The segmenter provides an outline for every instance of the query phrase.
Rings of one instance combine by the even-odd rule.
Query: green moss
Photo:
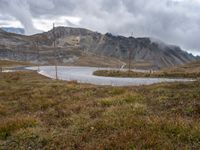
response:
[[[130,93],[132,94],[124,94],[126,95],[112,97],[106,98],[99,100],[99,102],[102,106],[106,106],[108,107],[114,105],[112,106],[127,104],[125,103],[130,103],[139,102],[143,100],[144,99],[141,95],[134,93]]]
[[[113,96],[116,95],[124,94],[125,93],[125,89],[123,88],[114,88],[110,90],[109,93],[109,94]]]

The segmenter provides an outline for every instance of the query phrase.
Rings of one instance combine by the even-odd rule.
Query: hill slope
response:
[[[73,61],[77,61],[75,59],[83,56],[88,55],[92,57],[106,56],[105,61],[109,59],[118,59],[124,62],[127,62],[129,55],[129,51],[131,51],[131,56],[133,63],[146,64],[148,67],[155,68],[171,67],[172,66],[179,65],[191,62],[196,60],[197,58],[190,54],[181,50],[179,47],[153,42],[148,38],[137,38],[131,37],[127,38],[122,36],[114,36],[108,33],[106,34],[102,34],[85,29],[80,28],[58,27],[54,30],[56,43],[57,48],[56,51],[52,48],[54,39],[53,33],[52,29],[51,31],[31,36],[25,36],[8,33],[0,31],[0,58],[4,58],[29,61],[38,61],[38,56],[36,48],[36,43],[38,40],[40,55],[40,62],[53,63],[55,56],[58,58],[59,63],[65,64],[69,62],[69,58]]]

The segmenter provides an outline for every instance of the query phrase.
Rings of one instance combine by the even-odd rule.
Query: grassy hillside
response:
[[[85,56],[87,55],[83,56],[79,57],[79,58],[70,64],[69,65],[79,66],[83,66],[98,67],[109,67],[120,68],[122,66],[123,62],[115,58],[104,57],[102,56],[91,55],[87,54],[90,56]]]
[[[194,62],[192,63],[178,67],[176,67],[168,69],[160,70],[162,71],[150,72],[150,71],[146,73],[136,72],[132,71],[128,72],[130,71],[111,70],[99,70],[95,72],[94,71],[94,75],[101,76],[120,77],[177,77],[194,78],[200,78],[200,62]]]
[[[78,84],[74,82],[55,81],[39,75],[34,72],[19,72],[17,73],[0,73],[0,149],[88,149],[168,149],[200,149],[200,82],[186,83],[158,84],[149,86],[131,87],[121,87],[97,86],[82,84]]]
[[[4,67],[17,66],[23,66],[32,65],[32,64],[28,62],[16,61],[4,60],[0,60],[0,67]]]

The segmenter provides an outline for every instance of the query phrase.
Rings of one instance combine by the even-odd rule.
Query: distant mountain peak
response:
[[[24,28],[20,28],[10,27],[1,27],[2,30],[7,32],[12,33],[18,34],[25,35],[25,31]]]
[[[4,30],[0,28],[0,32],[6,32]]]

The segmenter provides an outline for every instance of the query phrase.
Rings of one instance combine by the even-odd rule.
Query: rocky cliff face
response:
[[[31,36],[25,36],[8,33],[0,30],[0,58],[6,58],[13,59],[34,61],[38,60],[38,57],[36,45],[37,42],[39,46],[40,56],[40,61],[50,63],[54,56],[58,57],[61,63],[65,60],[74,57],[80,57],[81,55],[94,54],[98,56],[105,56],[111,58],[116,58],[121,60],[127,62],[129,55],[129,51],[131,54],[131,58],[135,64],[136,63],[144,62],[155,68],[171,67],[172,66],[184,64],[196,60],[197,58],[190,54],[181,50],[179,47],[175,46],[168,45],[161,43],[153,42],[148,38],[137,38],[131,37],[127,38],[122,36],[114,36],[108,33],[106,34],[102,34],[85,29],[79,28],[58,27],[54,29],[54,33],[51,29],[51,31]],[[52,48],[54,39],[55,34],[56,47],[56,51]]]

